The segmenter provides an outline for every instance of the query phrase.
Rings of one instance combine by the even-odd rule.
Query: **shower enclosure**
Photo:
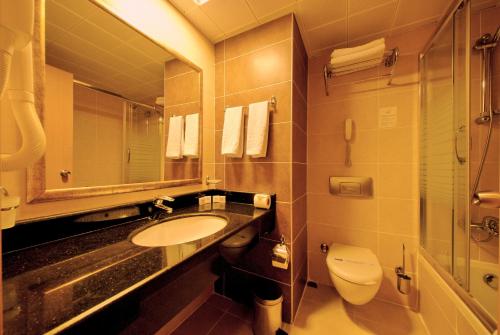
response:
[[[158,110],[155,106],[138,105],[138,104],[127,102],[126,107],[125,127],[126,129],[125,135],[124,170],[124,183],[136,183],[154,181],[162,179],[161,172],[161,148],[163,132],[163,111]]]
[[[422,253],[448,283],[491,331],[496,328],[498,292],[498,223],[499,211],[495,201],[499,195],[500,89],[500,45],[498,41],[500,33],[500,1],[466,0],[455,2],[448,15],[442,20],[438,31],[420,55],[421,118],[420,123],[420,195],[421,239]]]

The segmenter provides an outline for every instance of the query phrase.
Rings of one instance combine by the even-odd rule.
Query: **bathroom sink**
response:
[[[213,234],[223,229],[227,224],[227,220],[223,217],[212,215],[195,215],[172,219],[159,223],[147,228],[132,236],[131,240],[135,245],[151,247],[155,247],[175,245],[197,240]]]

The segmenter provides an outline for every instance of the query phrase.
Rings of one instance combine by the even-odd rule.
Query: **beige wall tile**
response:
[[[302,268],[307,261],[307,227],[304,226],[294,241],[292,245],[292,276],[294,282],[298,277]]]
[[[227,60],[250,52],[281,41],[291,38],[292,15],[287,15],[283,17],[260,26],[251,30],[230,38],[225,41],[226,45],[225,56]]]
[[[171,78],[177,76],[181,74],[185,74],[191,72],[195,72],[195,70],[189,65],[177,59],[173,59],[173,60],[166,62],[164,72],[165,78]]]
[[[292,128],[292,134],[293,138],[292,143],[292,161],[300,163],[307,163],[307,134],[300,128],[294,124]],[[305,179],[300,182],[306,183]],[[286,147],[282,148],[286,150]]]
[[[415,237],[419,237],[418,206],[418,200],[393,199],[385,198],[379,198],[379,226],[380,232],[407,235]]]
[[[378,252],[378,235],[376,232],[367,230],[355,229],[348,227],[339,227],[322,224],[312,224],[308,221],[308,247],[310,252],[318,252],[321,244],[325,242],[328,246],[333,243],[338,243],[368,248],[372,250],[376,255]]]
[[[285,241],[290,242],[292,241],[292,204],[287,202],[280,202],[276,204],[276,226],[272,233],[267,236],[266,238],[272,239],[276,241],[280,241],[280,237],[283,235],[285,237]]]
[[[232,190],[240,191],[276,193],[278,201],[290,202],[291,198],[291,187],[290,183],[291,173],[291,163],[234,163],[232,164],[226,164],[226,170],[225,174],[226,182],[226,187]]]
[[[405,259],[407,271],[411,273],[417,272],[417,258],[419,243],[418,238],[401,235],[378,233],[379,243],[379,248],[378,255],[380,263],[384,266],[390,268],[394,268],[397,266],[402,266],[402,245],[405,244]]]
[[[346,145],[344,137],[344,131],[325,135],[309,135],[308,140],[308,162],[313,163],[344,163],[345,159]],[[373,163],[377,162],[378,154],[378,132],[373,130],[361,131],[356,131],[355,129],[351,143],[351,159],[353,164],[364,163]]]
[[[331,286],[332,282],[329,275],[328,270],[326,263],[326,255],[319,252],[319,248],[318,251],[308,251],[309,279],[316,282],[320,284]],[[308,248],[311,249],[309,241],[308,243]]]
[[[424,320],[431,334],[455,335],[456,334],[454,330],[447,321],[445,316],[442,312],[437,306],[437,303],[430,293],[426,288],[420,288],[420,311]]]
[[[226,80],[225,93],[230,94],[246,90],[291,80],[291,39],[286,41],[267,47],[243,56],[226,61]]]
[[[187,72],[189,73],[181,74],[171,78],[165,79],[165,93],[166,95],[165,100],[166,106],[176,105],[191,102],[200,101],[199,77],[199,73],[195,72]]]
[[[307,219],[307,195],[305,195],[293,202],[292,211],[292,219],[293,217],[292,226],[292,238],[293,242],[296,239],[297,235],[302,229],[306,225]]]
[[[220,97],[224,95],[224,87],[225,81],[224,72],[225,62],[215,63],[215,98]]]
[[[384,163],[412,163],[418,158],[413,155],[412,144],[413,146],[413,129],[408,127],[396,128],[380,130],[379,145],[379,150],[380,154],[379,158],[379,162]]]
[[[215,107],[215,130],[222,130],[223,128],[224,117],[225,103],[225,96],[216,98],[215,99],[214,103]]]
[[[330,134],[344,131],[344,120],[348,118],[353,119],[356,132],[357,131],[370,130],[378,128],[377,105],[377,96],[373,95],[365,95],[355,99],[351,99],[336,101],[325,104],[311,105],[308,114],[308,127],[309,134]]]
[[[294,281],[292,287],[293,292],[292,299],[293,297],[292,308],[292,319],[294,319],[300,304],[301,299],[303,295],[306,285],[308,277],[308,272],[307,255],[306,253],[305,261],[301,268],[299,269],[297,277]]]
[[[222,42],[217,43],[214,48],[215,63],[220,63],[218,62],[224,61],[225,57],[225,41],[220,41]]]
[[[292,201],[294,201],[306,194],[306,189],[307,183],[306,185],[307,171],[307,165],[302,163],[292,163],[292,176],[293,174],[292,183]]]
[[[416,175],[414,172],[414,166],[411,164],[385,164],[379,168],[379,195],[382,197],[392,197],[408,199],[416,198]]]
[[[293,122],[298,126],[305,132],[307,132],[307,103],[306,96],[301,95],[296,85],[293,85],[293,89],[292,106],[293,106],[292,117]]]
[[[351,228],[363,229],[371,231],[377,231],[378,225],[377,215],[378,209],[377,199],[360,199],[336,197],[329,195],[308,194],[308,222],[325,224],[332,226]]]

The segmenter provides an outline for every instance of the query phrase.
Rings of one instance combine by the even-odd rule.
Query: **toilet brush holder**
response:
[[[411,277],[402,272],[402,267],[398,267],[396,268],[397,280],[397,288],[400,293],[405,295],[409,295],[411,290]]]
[[[397,288],[400,293],[405,295],[409,295],[411,290],[411,277],[406,274],[405,267],[406,262],[405,261],[405,246],[404,244],[402,245],[403,261],[402,266],[395,267],[395,271],[397,276]]]

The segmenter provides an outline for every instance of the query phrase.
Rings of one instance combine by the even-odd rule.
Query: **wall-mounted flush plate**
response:
[[[329,182],[329,190],[332,195],[347,197],[371,197],[373,194],[373,182],[371,177],[330,177]]]

